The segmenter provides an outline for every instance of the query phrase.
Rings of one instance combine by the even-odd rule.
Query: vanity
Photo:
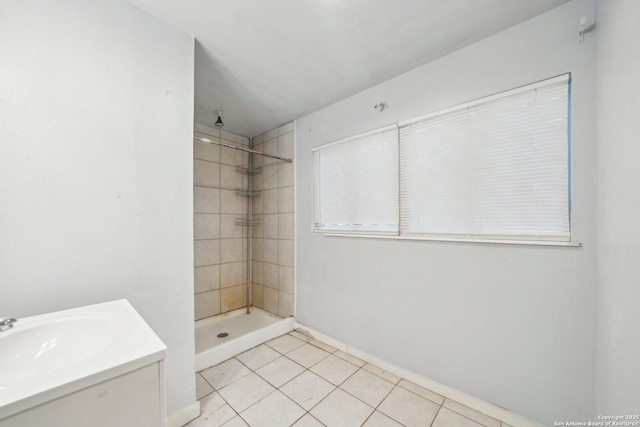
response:
[[[0,333],[0,427],[105,427],[110,426],[165,427],[164,359],[168,349],[126,299],[110,302],[20,319],[10,329]]]

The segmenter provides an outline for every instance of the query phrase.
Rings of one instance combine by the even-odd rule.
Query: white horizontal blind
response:
[[[401,210],[401,231],[402,235],[565,241],[570,241],[569,200],[569,76],[565,75],[487,98],[401,125],[400,130]]]
[[[314,231],[385,234],[397,234],[399,229],[399,209],[398,134],[397,127],[395,125],[323,146],[314,150]]]

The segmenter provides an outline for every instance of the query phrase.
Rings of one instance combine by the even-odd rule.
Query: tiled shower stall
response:
[[[200,320],[246,306],[247,278],[251,276],[252,304],[281,317],[293,316],[294,312],[294,164],[214,144],[194,140],[194,260],[195,320]],[[290,159],[294,158],[294,141],[293,122],[253,138],[253,150]],[[231,145],[250,147],[250,139],[196,123],[194,135]],[[251,241],[251,264],[248,263],[248,245]]]

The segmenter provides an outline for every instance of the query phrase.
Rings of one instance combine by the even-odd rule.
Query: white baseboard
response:
[[[515,427],[544,427],[544,425],[526,418],[473,396],[446,385],[374,356],[312,329],[296,321],[296,328],[299,328],[308,333],[315,338],[340,350],[379,367],[452,400],[456,401],[496,419],[502,421]]]
[[[200,402],[196,401],[195,403],[173,414],[167,418],[167,427],[181,427],[185,425],[194,419],[200,416]]]

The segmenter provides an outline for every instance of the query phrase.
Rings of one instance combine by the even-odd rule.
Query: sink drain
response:
[[[219,338],[224,338],[228,336],[229,336],[229,334],[225,332],[221,333],[220,333],[216,336]]]

